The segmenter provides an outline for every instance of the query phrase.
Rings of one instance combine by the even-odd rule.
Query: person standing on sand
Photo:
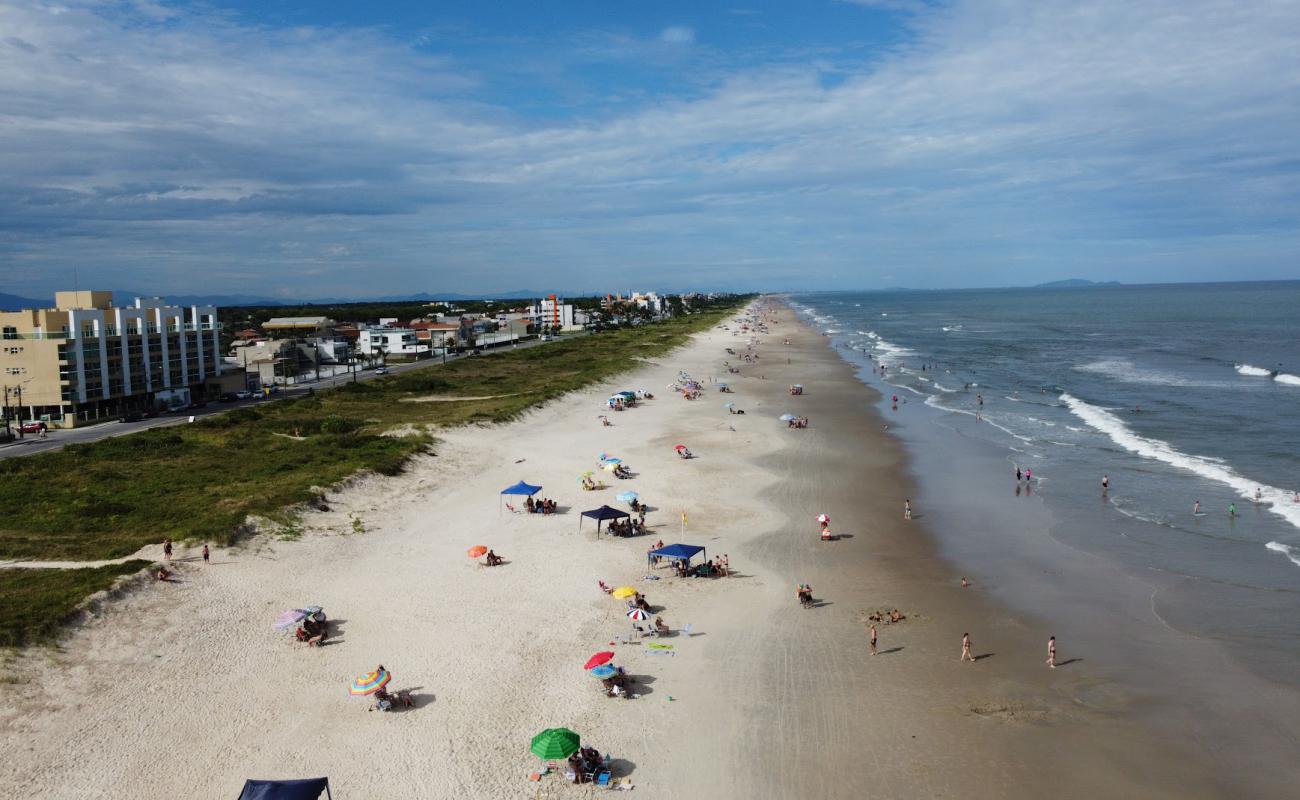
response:
[[[210,563],[210,552],[208,544],[204,543],[202,551],[202,557],[205,565]]]
[[[870,627],[870,654],[874,656],[877,654],[877,630],[875,625],[873,622]]]
[[[1017,464],[1016,468],[1015,473],[1017,483],[1021,482],[1022,478],[1022,472],[1019,466]]]
[[[169,537],[164,540],[163,547],[164,555],[166,560],[170,561],[173,553],[173,546],[172,541]]]
[[[910,503],[910,499],[905,500],[904,519],[910,521],[912,518],[912,508]]]
[[[968,660],[972,663],[976,661],[971,652],[972,643],[971,642],[969,633],[964,633],[962,640],[962,653],[958,663]]]
[[[963,576],[961,579],[961,588],[968,588],[970,584],[967,578]]]
[[[1228,509],[1228,513],[1230,517],[1234,519],[1237,514],[1235,503],[1230,503]]]
[[[1056,667],[1056,641],[1054,635],[1049,637],[1047,649],[1048,655],[1046,662],[1050,668],[1055,669]]]

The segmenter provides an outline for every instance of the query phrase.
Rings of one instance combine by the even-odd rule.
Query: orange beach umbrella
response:
[[[468,556],[472,558],[476,558],[481,557],[488,552],[488,548],[482,545],[478,545],[470,548],[467,552]]]

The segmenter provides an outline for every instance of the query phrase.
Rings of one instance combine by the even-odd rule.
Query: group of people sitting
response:
[[[799,417],[788,421],[788,428],[808,428],[808,417]]]
[[[634,596],[627,599],[627,605],[629,609],[640,609],[647,612],[651,612],[651,608],[643,594],[637,592]]]
[[[613,473],[617,478],[624,479],[628,479],[632,477],[632,474],[626,466],[620,463],[615,465]]]
[[[686,560],[675,560],[673,566],[678,577],[719,577],[728,575],[729,566],[724,556],[711,560],[707,560],[697,565],[690,565]]]
[[[632,518],[617,520],[612,521],[607,528],[608,535],[624,538],[643,535],[647,532],[644,523],[641,519]]]
[[[323,619],[319,620],[308,615],[297,629],[295,634],[298,641],[305,642],[310,646],[318,646],[322,645],[327,636],[327,630],[328,622]]]
[[[582,747],[579,751],[568,757],[568,771],[575,783],[581,783],[591,781],[600,772],[608,768],[605,761],[596,749],[588,747]]]
[[[525,504],[528,513],[534,513],[549,514],[556,513],[558,507],[554,500],[543,498],[534,502],[533,497],[527,497]]]
[[[595,482],[590,475],[584,475],[581,480],[581,483],[583,490],[590,491],[600,488],[604,488],[604,484]]]
[[[900,613],[899,609],[894,609],[891,611],[878,611],[868,615],[868,621],[887,624],[900,622],[906,619],[906,616]]]

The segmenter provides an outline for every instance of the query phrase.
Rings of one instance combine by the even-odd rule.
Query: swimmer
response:
[[[1108,475],[1104,474],[1101,482],[1103,493],[1107,492],[1109,487],[1109,480]]]

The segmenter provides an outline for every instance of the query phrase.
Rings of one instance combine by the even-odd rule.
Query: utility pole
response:
[[[6,439],[12,439],[12,434],[10,423],[9,398],[9,388],[6,384],[4,387],[4,422],[6,435]]]
[[[16,409],[19,420],[19,439],[25,438],[25,434],[22,421],[22,386],[20,385],[15,388],[17,399]]]

